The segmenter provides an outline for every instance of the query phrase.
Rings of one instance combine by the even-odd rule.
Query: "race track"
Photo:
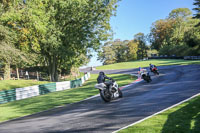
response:
[[[118,99],[109,103],[104,103],[100,97],[96,97],[77,103],[73,104],[46,112],[34,115],[20,119],[0,124],[0,133],[65,133],[63,132],[70,133],[99,133],[110,133],[155,113],[175,104],[192,96],[196,94],[200,93],[200,65],[191,65],[187,66],[168,66],[160,67],[160,76],[152,76],[153,81],[150,83],[146,83],[145,81],[135,84],[123,89],[122,91],[124,95],[123,99]],[[136,69],[127,70],[107,71],[105,73],[136,73]]]

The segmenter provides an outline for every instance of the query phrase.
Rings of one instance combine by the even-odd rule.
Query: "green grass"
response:
[[[47,81],[43,81],[29,80],[1,80],[0,83],[0,91],[4,90],[8,90],[11,89],[24,87],[36,85],[49,83],[51,83]]]
[[[162,113],[152,117],[151,118],[144,121],[128,128],[123,130],[119,131],[119,133],[199,133],[200,131],[200,96],[197,97],[192,99],[182,104],[168,110]]]
[[[74,103],[92,96],[97,94],[99,93],[98,89],[95,89],[94,86],[96,83],[96,79],[98,75],[91,74],[91,77],[82,87],[76,88],[71,89],[58,92],[55,92],[44,95],[39,96],[26,99],[12,102],[3,104],[0,104],[0,122],[4,121],[9,120],[27,115],[33,114],[42,111],[54,108],[58,106],[66,105],[67,104]],[[131,75],[116,74],[114,75],[109,75],[107,76],[111,77],[116,80],[119,85],[119,86],[123,86],[132,82],[136,79],[130,76]]]
[[[118,69],[127,69],[134,68],[145,67],[149,67],[150,62],[151,63],[158,66],[171,65],[185,65],[196,64],[200,64],[200,60],[189,60],[173,59],[151,59],[153,60],[139,61],[125,62],[113,64],[108,65],[100,66],[95,69],[99,70],[103,70]]]

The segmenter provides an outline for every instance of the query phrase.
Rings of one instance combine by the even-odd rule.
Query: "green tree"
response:
[[[98,61],[99,59],[102,63],[103,61],[103,65],[112,64],[117,62],[116,50],[115,50],[113,46],[113,42],[111,41],[107,42],[106,42],[102,48],[102,50],[98,52]]]
[[[4,26],[0,25],[0,58],[4,65],[4,78],[5,80],[10,79],[10,66],[12,65],[16,65],[16,66],[22,63],[27,63],[31,61],[32,60],[28,60],[28,54],[27,54],[23,52],[18,49],[16,49],[14,43],[15,45],[16,39],[16,34],[8,30],[10,29]]]
[[[190,48],[188,47],[188,43],[194,42],[191,38],[191,32],[194,31],[198,31],[196,30],[192,30],[194,26],[198,23],[198,20],[196,19],[192,19],[192,15],[191,17],[192,12],[189,9],[185,8],[178,8],[173,10],[172,10],[167,18],[163,20],[159,20],[154,23],[151,29],[150,38],[151,43],[151,48],[155,49],[159,51],[159,54],[166,55],[170,55],[168,56],[174,55],[181,56],[188,55],[191,50],[192,49],[194,50],[195,48]],[[198,49],[197,47],[196,50]],[[190,41],[189,39],[190,37]]]
[[[171,41],[170,42],[171,36],[171,35],[173,32],[175,21],[171,19],[160,19],[162,20],[157,20],[156,22],[152,24],[150,36],[151,48],[158,50],[159,50],[165,45],[170,45]]]
[[[200,19],[200,0],[193,0],[195,1],[194,4],[196,6],[198,6],[193,9],[194,10],[197,12],[194,17],[195,18]],[[200,26],[200,21],[199,23],[195,26]]]
[[[20,37],[20,49],[26,50],[30,52],[34,52],[40,55],[44,58],[45,63],[48,67],[50,77],[51,81],[58,81],[58,75],[62,69],[70,70],[73,65],[77,66],[81,64],[83,59],[80,55],[88,55],[88,49],[98,49],[102,41],[106,40],[110,34],[110,23],[109,25],[110,17],[115,14],[117,0],[111,0],[107,1],[101,0],[72,0],[68,1],[62,0],[36,0],[34,1],[28,1],[24,4],[19,1],[15,1],[11,3],[10,7],[0,20],[6,24],[12,24],[16,25],[16,29],[21,32]]]
[[[129,41],[128,46],[128,59],[129,61],[136,60],[137,60],[137,56],[138,46],[138,42],[134,40],[130,40],[132,41]]]
[[[134,35],[134,39],[138,44],[137,57],[138,59],[142,59],[146,57],[147,57],[147,52],[148,48],[146,44],[146,38],[143,33],[136,33],[138,34]]]

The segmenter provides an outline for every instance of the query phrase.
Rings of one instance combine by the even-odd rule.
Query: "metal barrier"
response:
[[[74,88],[82,86],[84,82],[90,78],[90,73],[86,73],[84,76],[79,79],[74,80],[70,81],[59,82],[46,84],[32,86],[21,88],[12,89],[10,90],[0,91],[0,104],[1,104],[17,100],[25,99],[28,98],[40,95],[42,95],[53,92],[58,91],[66,90],[67,89]]]
[[[184,56],[184,60],[200,60],[200,56]]]

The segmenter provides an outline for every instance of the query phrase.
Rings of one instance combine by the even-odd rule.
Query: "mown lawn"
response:
[[[200,64],[200,60],[189,60],[173,59],[151,59],[153,60],[137,61],[127,62],[117,63],[115,64],[107,65],[96,67],[96,69],[101,70],[119,69],[129,69],[134,68],[145,67],[149,67],[150,62],[151,63],[158,66],[171,65],[185,65],[196,64]]]
[[[47,81],[43,81],[29,80],[1,80],[0,83],[0,91],[5,90],[13,89],[16,88],[20,88],[30,86],[42,84],[51,83]]]
[[[200,96],[197,97],[192,99],[184,103],[166,111],[162,113],[152,117],[151,118],[144,121],[128,128],[123,130],[119,131],[119,133],[199,133],[200,131]]]
[[[81,87],[71,89],[58,92],[55,92],[44,95],[39,96],[26,99],[12,102],[3,104],[0,104],[0,122],[4,121],[9,120],[27,115],[33,114],[39,112],[50,109],[55,108],[55,107],[64,105],[77,102],[97,94],[99,93],[98,89],[95,89],[94,86],[96,83],[96,79],[98,75],[94,74],[91,74],[91,78]],[[123,86],[133,82],[134,78],[129,75],[120,74],[117,74],[113,75],[109,75],[107,76],[111,77],[116,80],[119,85],[119,86]]]

